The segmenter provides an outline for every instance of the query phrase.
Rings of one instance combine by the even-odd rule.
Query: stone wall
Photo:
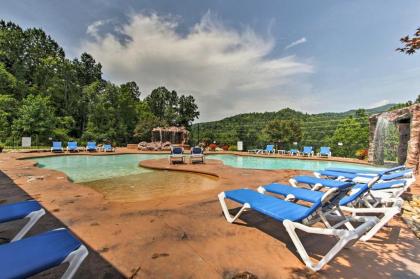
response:
[[[405,163],[407,159],[408,147],[408,142],[410,138],[410,123],[397,123],[397,125],[399,133],[399,142],[397,154],[398,158],[398,163],[401,165]]]
[[[410,139],[408,143],[408,148],[406,166],[416,169],[417,174],[419,169],[420,153],[420,104],[417,104],[410,107],[412,115],[410,126]]]
[[[419,169],[420,155],[420,104],[414,104],[412,106],[379,114],[372,115],[369,119],[369,152],[368,154],[369,162],[374,162],[374,156],[376,148],[374,140],[374,135],[379,116],[385,117],[396,124],[400,133],[400,144],[398,148],[398,159],[401,164],[405,162],[406,166],[414,169],[418,173]]]

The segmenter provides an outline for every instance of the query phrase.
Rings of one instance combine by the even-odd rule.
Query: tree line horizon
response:
[[[0,20],[0,142],[7,146],[24,136],[36,136],[39,144],[50,144],[51,140],[64,141],[77,139],[83,141],[93,140],[99,142],[108,142],[119,145],[151,139],[150,130],[157,126],[184,126],[188,128],[199,115],[198,107],[193,96],[179,94],[162,86],[156,88],[141,101],[140,97],[142,94],[136,82],[131,81],[118,85],[102,79],[102,65],[87,53],[82,53],[80,57],[72,60],[66,58],[64,51],[54,40],[41,29],[35,28],[23,29],[15,23]]]
[[[246,147],[260,147],[268,143],[283,144],[282,148],[292,148],[297,141],[299,146],[310,145],[317,147],[321,145],[336,145],[341,142],[343,147],[336,150],[336,155],[351,157],[356,156],[356,151],[368,148],[368,115],[364,109],[355,110],[352,115],[329,113],[307,114],[287,108],[271,113],[242,114],[213,122],[192,124],[201,115],[193,95],[185,95],[161,86],[153,89],[151,93],[142,99],[143,94],[138,84],[134,80],[118,85],[102,79],[102,65],[86,52],[79,57],[72,60],[66,58],[63,48],[40,28],[23,29],[17,24],[0,20],[0,144],[11,146],[23,136],[36,136],[40,145],[49,145],[52,140],[64,141],[77,140],[84,142],[91,140],[121,145],[151,140],[151,130],[156,127],[183,126],[191,131],[190,145],[217,142],[222,145],[234,146],[239,139],[243,140]],[[409,102],[395,105],[392,109],[408,106],[414,102]]]

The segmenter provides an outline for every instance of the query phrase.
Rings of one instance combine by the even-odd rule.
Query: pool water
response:
[[[169,155],[139,154],[126,154],[122,155],[90,156],[83,155],[59,156],[30,159],[36,161],[39,167],[57,170],[65,173],[73,182],[90,187],[103,194],[106,199],[119,202],[138,201],[196,192],[212,189],[218,185],[218,179],[211,176],[183,172],[157,171],[139,167],[139,162],[143,160],[165,158]],[[363,169],[378,169],[370,166],[355,164],[326,161],[268,158],[230,155],[210,155],[206,158],[222,160],[224,164],[239,168],[262,169],[293,169],[313,171],[330,167],[347,167]]]
[[[127,154],[123,155],[90,156],[83,155],[58,156],[33,159],[38,163],[38,167],[62,171],[73,181],[77,183],[82,182],[87,182],[123,176],[139,174],[151,172],[151,170],[139,167],[138,165],[140,161],[151,159],[166,158],[167,155],[132,154],[131,154]]]
[[[90,187],[103,194],[105,199],[120,202],[128,202],[150,200],[150,199],[197,193],[215,188],[218,184],[218,178],[211,176],[184,172],[162,171],[152,171],[144,173],[111,178],[87,182],[80,184]]]
[[[74,182],[91,188],[99,192],[104,195],[105,199],[117,202],[123,202],[142,201],[160,197],[174,196],[184,194],[209,190],[218,185],[218,179],[211,176],[191,173],[163,171],[157,171],[139,167],[139,162],[143,160],[165,158],[169,155],[129,154],[124,155],[88,156],[81,155],[63,156],[59,156],[30,159],[38,162],[38,167],[56,170],[63,172]]]
[[[330,161],[306,160],[293,159],[254,157],[248,156],[224,155],[210,155],[206,157],[210,159],[215,159],[222,160],[226,166],[227,165],[239,168],[262,169],[292,169],[312,171],[321,170],[329,167],[333,167],[354,168],[366,170],[379,170],[381,169],[372,166],[359,164],[346,163]]]

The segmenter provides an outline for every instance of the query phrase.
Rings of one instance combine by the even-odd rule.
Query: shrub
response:
[[[211,151],[215,151],[215,150],[217,146],[217,145],[213,143],[209,145],[209,150]]]
[[[224,145],[221,147],[223,150],[224,151],[228,151],[229,149],[229,145]]]
[[[368,149],[360,149],[356,151],[355,154],[357,158],[361,160],[365,160],[367,158],[368,154]]]
[[[234,145],[230,146],[229,146],[228,150],[231,151],[237,151],[237,147]]]

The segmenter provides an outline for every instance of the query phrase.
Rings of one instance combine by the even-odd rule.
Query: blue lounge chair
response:
[[[302,156],[314,156],[314,154],[313,147],[311,146],[304,146],[303,151],[301,153]]]
[[[87,142],[86,151],[91,152],[96,152],[97,150],[96,142],[90,141],[91,142]]]
[[[70,152],[79,152],[78,145],[77,147],[77,142],[73,141],[71,141],[67,143],[67,151]]]
[[[18,241],[0,245],[0,278],[26,278],[64,263],[70,263],[62,278],[68,279],[72,278],[88,254],[87,248],[66,229],[58,229],[23,239]]]
[[[389,174],[394,173],[402,172],[406,175],[411,175],[413,174],[413,170],[405,167],[406,166],[400,165],[402,166],[399,166],[382,170],[366,169],[345,168],[326,168],[325,170],[337,172],[341,172],[355,174],[375,175],[378,174],[385,172]]]
[[[325,147],[321,147],[319,153],[316,155],[319,157],[328,157],[328,158],[332,156],[332,154],[330,148],[331,147],[327,147],[323,146]]]
[[[369,182],[369,181],[378,174],[357,174],[353,173],[341,172],[325,170],[315,171],[314,174],[315,176],[320,178],[323,177],[327,177],[332,179],[343,180],[351,180],[357,183],[365,183]],[[398,179],[405,179],[411,183],[415,181],[415,177],[412,174],[412,170],[404,170],[398,172],[390,173],[386,173],[381,176],[381,180],[386,181]]]
[[[331,188],[341,184],[343,181],[327,179],[323,178],[319,178],[311,176],[306,176],[296,176],[290,179],[289,183],[297,188],[299,184],[304,184],[310,186],[312,189],[317,190],[322,187],[327,187]],[[391,180],[389,181],[384,181],[373,184],[371,188],[372,191],[380,191],[390,189],[400,188],[406,186],[408,181],[404,180]],[[348,181],[344,183],[353,183]]]
[[[249,189],[240,189],[222,192],[218,196],[225,217],[229,223],[233,223],[245,210],[251,209],[268,216],[283,223],[297,250],[302,259],[308,268],[314,271],[318,271],[326,264],[344,247],[353,243],[375,224],[378,220],[374,217],[346,217],[338,216],[342,220],[332,227],[328,222],[324,222],[328,228],[310,227],[320,219],[325,220],[325,213],[333,210],[337,210],[339,200],[352,188],[347,186],[332,188],[326,192],[319,198],[313,201],[310,206],[306,206],[260,193]],[[336,236],[339,240],[329,252],[315,265],[309,257],[299,237],[295,231],[297,229],[310,233]],[[239,211],[233,217],[229,211],[225,199],[233,201],[242,205]],[[355,221],[363,223],[356,228],[348,229],[342,226],[350,226],[349,221]]]
[[[11,241],[12,242],[16,241],[20,239],[26,235],[26,234],[36,223],[45,213],[45,210],[41,207],[39,203],[35,201],[24,201],[20,202],[2,205],[0,207],[0,223],[3,223],[23,219],[30,219],[24,226],[14,237]],[[1,278],[1,271],[0,276]]]
[[[200,147],[193,147],[191,150],[190,159],[191,163],[198,162],[196,161],[204,163],[205,159],[205,156],[202,148]]]
[[[113,148],[111,144],[104,144],[102,148],[103,152],[115,152],[115,148]]]
[[[271,154],[271,153],[275,154],[275,152],[274,145],[267,145],[265,149],[263,151],[262,149],[262,154],[266,153],[267,154]]]
[[[297,157],[300,153],[301,152],[297,149],[290,149],[288,152],[289,155],[291,156],[296,155]]]
[[[171,146],[171,152],[169,156],[169,163],[171,164],[175,162],[185,163],[185,158],[184,151],[183,147],[175,146]]]
[[[403,204],[403,200],[399,198],[389,198],[378,203],[375,198],[371,199],[370,190],[376,185],[376,181],[380,178],[378,177],[369,184],[360,184],[354,185],[352,190],[347,196],[342,198],[339,203],[340,209],[352,213],[354,216],[358,214],[370,215],[375,214],[379,219],[375,225],[363,236],[359,239],[363,241],[368,241],[374,235],[397,214],[399,214]],[[320,198],[324,195],[324,192],[314,190],[316,186],[327,181],[321,179],[313,178],[312,180],[304,176],[294,177],[294,181],[306,181],[302,183],[309,184],[315,187],[311,190],[297,187],[296,185],[291,186],[274,183],[261,187],[257,190],[261,193],[267,192],[289,197],[293,197],[293,199],[303,200],[309,202],[313,202]],[[337,183],[322,186],[331,188],[338,187],[340,183],[346,184],[349,182],[342,182],[334,181]],[[340,211],[336,211],[341,216],[345,215]]]
[[[266,153],[268,154],[272,153],[275,154],[275,152],[274,145],[266,145],[265,149],[259,149],[255,150],[255,153],[258,154],[262,154]]]
[[[62,142],[52,142],[51,152],[63,152],[64,150],[62,146]]]

